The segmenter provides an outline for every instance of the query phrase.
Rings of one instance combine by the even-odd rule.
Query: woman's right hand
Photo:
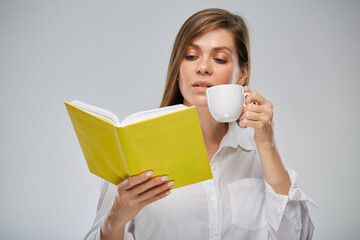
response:
[[[153,171],[146,171],[148,172],[143,172],[138,175],[129,177],[129,178],[118,185],[118,193],[110,210],[101,228],[101,240],[110,239],[123,239],[124,233],[125,224],[135,217],[139,211],[147,205],[155,201],[166,197],[170,192],[170,187],[174,185],[174,181],[168,181],[168,176],[160,176],[151,178]]]

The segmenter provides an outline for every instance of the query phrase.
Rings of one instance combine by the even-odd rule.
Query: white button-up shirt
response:
[[[145,207],[126,225],[124,238],[141,240],[145,239],[156,240],[169,239],[190,240],[194,239],[198,240],[237,239],[250,240],[283,239],[288,240],[311,239],[314,228],[309,215],[306,201],[315,204],[299,188],[296,183],[297,174],[293,171],[288,169],[289,176],[292,184],[288,195],[278,195],[264,179],[261,163],[253,137],[253,132],[251,128],[242,129],[235,123],[230,123],[228,131],[222,140],[218,150],[210,162],[213,179],[172,190],[170,195]],[[107,213],[111,207],[118,187],[103,180],[101,193],[97,209],[97,214],[93,226],[84,239],[100,239],[100,227]]]

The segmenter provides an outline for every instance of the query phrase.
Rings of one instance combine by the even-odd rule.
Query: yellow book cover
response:
[[[149,170],[154,171],[154,176],[167,175],[176,184],[171,188],[176,188],[206,180],[212,178],[211,170],[198,118],[195,107],[187,107],[182,104],[140,112],[131,115],[120,122],[115,114],[109,111],[75,100],[70,102],[65,102],[66,107],[90,171],[94,174],[116,185],[130,176]]]

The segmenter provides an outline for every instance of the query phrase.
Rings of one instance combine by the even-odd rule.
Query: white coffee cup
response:
[[[243,107],[245,104],[245,97],[250,93],[244,93],[244,89],[243,86],[236,84],[225,84],[223,85],[218,85],[211,87],[206,90],[207,100],[208,106],[211,114],[216,121],[221,122],[232,122],[237,120],[240,116],[242,112]]]

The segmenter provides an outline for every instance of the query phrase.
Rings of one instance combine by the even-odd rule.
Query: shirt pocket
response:
[[[245,229],[253,231],[263,227],[267,225],[267,220],[265,214],[264,208],[265,202],[265,188],[263,179],[255,178],[247,178],[235,181],[227,185],[230,197],[231,211],[231,222],[232,224]]]

